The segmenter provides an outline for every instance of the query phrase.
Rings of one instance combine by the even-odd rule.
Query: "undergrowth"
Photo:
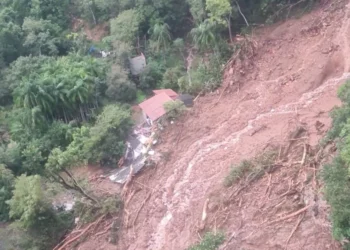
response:
[[[79,217],[80,220],[83,224],[91,222],[95,220],[102,215],[106,214],[111,215],[117,214],[119,212],[123,205],[123,203],[119,196],[111,196],[101,200],[99,205],[93,204],[89,201],[85,200],[76,201],[75,205],[74,206],[74,212],[76,217]]]
[[[338,95],[342,102],[342,106],[334,109],[331,114],[333,122],[332,127],[325,139],[324,144],[334,140],[337,144],[337,154],[331,163],[325,165],[322,171],[322,175],[324,183],[324,191],[326,199],[331,208],[330,218],[332,223],[332,230],[334,238],[342,242],[345,249],[350,249],[350,194],[350,176],[349,172],[350,160],[350,121],[349,117],[350,113],[350,81],[348,81],[340,87],[338,91]]]
[[[166,112],[166,116],[169,120],[178,118],[182,114],[183,114],[186,109],[186,108],[183,102],[179,100],[174,100],[176,101],[171,101],[167,102],[164,104],[164,108]]]
[[[277,155],[276,151],[267,151],[263,153],[252,159],[246,160],[241,161],[238,165],[231,165],[231,169],[228,176],[225,177],[224,182],[224,186],[229,187],[238,182],[244,178],[246,182],[250,182],[258,179],[262,177],[266,171],[268,171],[274,165]]]
[[[192,246],[187,250],[216,250],[224,241],[225,237],[223,233],[218,233],[220,232],[215,233],[211,232],[209,232],[205,234],[202,240],[197,244]]]
[[[347,166],[341,158],[338,156],[334,158],[333,162],[324,166],[322,174],[325,184],[324,190],[326,199],[331,206],[331,219],[333,228],[332,229],[334,238],[338,240],[342,241],[346,239],[350,239],[350,189],[349,174]],[[346,249],[350,249],[349,243],[346,247]]]
[[[138,104],[144,101],[147,97],[145,93],[141,90],[137,90],[136,93],[136,103],[138,103]]]

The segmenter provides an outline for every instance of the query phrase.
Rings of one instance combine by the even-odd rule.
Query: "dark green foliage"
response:
[[[54,60],[54,58],[45,56],[39,56],[37,57],[29,56],[27,57],[20,57],[7,68],[3,73],[3,80],[2,84],[8,89],[9,89],[9,93],[12,94],[12,91],[19,85],[20,81],[24,78],[29,78],[29,76],[35,72],[39,72],[39,71],[43,66],[44,65],[52,63]]]
[[[37,19],[41,19],[48,20],[55,24],[58,24],[60,27],[65,28],[69,23],[69,14],[68,10],[69,8],[69,0],[62,0],[58,2],[55,0],[32,0],[31,2],[31,6],[30,15],[36,18]]]
[[[1,16],[4,12],[0,12],[0,69],[6,65],[14,61],[17,57],[21,55],[22,51],[22,31],[20,26],[10,21],[4,21],[7,19]]]
[[[56,211],[52,206],[49,198],[49,194],[45,191],[42,179],[38,175],[29,176],[21,175],[15,182],[13,197],[7,202],[10,207],[10,217],[14,219],[18,219],[19,227],[27,230],[29,238],[31,242],[30,244],[38,248],[36,249],[47,249],[57,242],[58,239],[63,236],[64,231],[71,227],[73,218],[70,214],[62,211]]]
[[[186,74],[184,69],[181,67],[175,67],[171,68],[168,68],[165,72],[163,76],[163,78],[162,87],[166,89],[170,88],[171,89],[176,90],[179,88],[178,81],[182,76]]]
[[[122,155],[124,148],[124,140],[132,124],[131,119],[131,115],[130,110],[126,108],[119,105],[109,105],[104,107],[103,111],[98,117],[94,126],[90,130],[90,134],[89,138],[86,142],[85,147],[86,156],[90,161],[95,162],[99,162],[104,165],[110,165],[114,166]]]
[[[161,51],[166,51],[169,47],[171,43],[171,39],[170,28],[169,24],[158,22],[148,31],[151,35],[151,37],[150,46],[152,50],[158,53]]]
[[[157,84],[160,84],[162,80],[164,71],[164,67],[162,63],[157,61],[151,60],[147,65],[143,72],[141,73],[140,78],[139,86],[138,87],[144,90],[146,90],[153,89],[157,87]]]
[[[206,233],[200,243],[197,244],[187,249],[190,250],[217,250],[222,243],[224,242],[225,238],[224,234],[222,233],[215,233],[209,232],[207,233]]]
[[[180,78],[178,82],[181,91],[193,94],[196,94],[202,91],[211,91],[217,88],[221,84],[222,72],[222,65],[223,61],[220,55],[216,54],[211,56],[209,59],[205,58],[198,58],[199,62],[193,66],[189,73],[185,76]]]
[[[106,105],[102,112],[97,118],[95,125],[90,128],[83,126],[74,130],[72,142],[64,149],[58,147],[52,150],[45,166],[46,170],[52,175],[58,176],[61,172],[87,161],[94,163],[100,163],[103,165],[110,165],[114,166],[123,153],[124,147],[124,141],[132,123],[130,111],[128,108],[118,105]]]
[[[332,127],[328,133],[326,137],[326,138],[330,140],[335,139],[338,137],[342,137],[341,133],[344,127],[345,127],[350,116],[350,107],[346,106],[344,106],[341,108],[337,107],[333,109],[332,113],[331,111],[332,123]]]
[[[61,32],[61,28],[56,24],[51,23],[51,21],[45,20],[37,20],[29,18],[25,18],[23,23],[22,28],[24,35],[24,41],[23,46],[29,54],[38,56],[43,55],[56,55],[60,52],[58,48],[61,41],[59,37]]]
[[[16,0],[14,1],[0,1],[0,67],[8,64],[12,62],[22,55],[26,55],[30,54],[32,50],[43,45],[43,50],[52,53],[52,51],[59,43],[58,38],[62,29],[68,28],[69,18],[67,10],[69,2],[69,0],[56,1],[54,0]],[[28,21],[25,21],[26,18],[33,21],[29,25]],[[35,22],[36,23],[41,25],[36,25],[36,31],[33,30]],[[55,26],[54,30],[51,28]]]
[[[95,25],[107,21],[111,18],[116,17],[121,11],[125,9],[125,4],[118,0],[74,0],[71,2],[74,6],[75,15],[80,17],[88,21],[91,25]]]
[[[349,195],[350,189],[349,173],[350,153],[350,138],[349,134],[350,130],[350,97],[349,92],[350,86],[350,82],[347,82],[339,88],[338,94],[343,103],[342,107],[335,108],[331,114],[333,121],[332,127],[329,132],[326,138],[328,140],[336,140],[338,144],[338,155],[333,159],[332,163],[325,165],[323,169],[322,174],[325,185],[325,196],[331,207],[331,215],[333,234],[336,239],[341,241],[350,239],[350,199]]]
[[[136,95],[136,103],[138,103],[138,104],[142,102],[147,98],[146,94],[142,91],[141,90],[137,90]]]
[[[128,75],[126,71],[120,65],[116,64],[114,64],[108,73],[107,78],[107,83],[106,96],[107,96],[113,101],[131,102],[132,101],[136,98],[136,88],[135,84],[131,82],[128,78]]]
[[[18,144],[13,142],[9,144],[4,144],[0,145],[0,164],[3,164],[15,174],[17,174],[21,172],[22,161],[21,154],[21,150]]]
[[[349,195],[350,191],[349,170],[347,166],[340,156],[334,158],[332,163],[324,166],[322,173],[323,178],[325,183],[325,197],[331,206],[331,217],[333,228],[333,234],[337,240],[350,239],[350,197]]]
[[[55,61],[50,61],[46,64],[42,65],[36,72],[32,72],[28,75],[24,76],[20,84],[14,91],[15,102],[18,107],[29,109],[43,116],[46,120],[59,119],[68,122],[74,119],[81,121],[85,121],[90,119],[92,114],[93,109],[97,108],[100,95],[99,89],[101,85],[105,84],[105,68],[103,62],[90,57],[82,57],[78,55],[71,54],[70,56],[60,58]]]
[[[187,0],[188,3],[190,7],[190,12],[193,18],[196,23],[200,23],[205,20],[207,16],[205,2],[204,0]]]
[[[5,167],[5,165],[1,164],[0,165],[0,222],[5,221],[9,219],[9,207],[6,201],[10,199],[12,195],[12,192],[14,184],[14,176],[10,170]]]
[[[218,34],[218,28],[217,23],[211,21],[207,19],[191,30],[190,34],[192,38],[194,44],[198,50],[203,51],[210,50],[216,46],[219,41],[220,37]]]
[[[19,219],[20,224],[24,228],[29,228],[40,223],[40,221],[43,217],[45,220],[46,215],[50,210],[50,204],[46,198],[43,192],[42,188],[42,184],[40,176],[28,176],[22,175],[16,180],[12,198],[7,202],[10,207],[10,217],[14,219]]]
[[[133,44],[136,39],[137,35],[138,34],[140,25],[143,19],[142,15],[134,9],[130,9],[120,13],[116,18],[110,20],[110,34],[113,38],[113,40],[116,40],[124,42]]]

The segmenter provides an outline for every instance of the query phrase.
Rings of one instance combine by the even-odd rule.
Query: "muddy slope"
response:
[[[302,167],[291,173],[292,165],[285,164],[275,174],[267,174],[237,197],[224,202],[219,200],[233,190],[225,188],[222,184],[231,164],[253,156],[270,146],[286,144],[291,133],[301,126],[307,131],[303,143],[299,145],[302,154],[304,144],[312,149],[330,126],[329,110],[340,103],[336,96],[337,87],[349,77],[350,61],[349,52],[350,26],[349,5],[337,7],[332,4],[316,10],[300,19],[290,20],[284,23],[255,31],[253,38],[257,43],[257,53],[252,60],[238,76],[235,69],[226,69],[224,86],[229,85],[218,103],[219,94],[214,94],[199,98],[193,109],[184,118],[164,132],[157,150],[170,155],[168,161],[160,164],[155,168],[149,169],[135,179],[133,188],[138,190],[126,208],[128,216],[128,225],[124,225],[120,236],[118,249],[156,250],[165,249],[173,250],[184,249],[198,240],[198,234],[204,231],[200,221],[205,200],[209,199],[208,209],[209,217],[204,230],[222,229],[227,235],[227,241],[221,249],[339,249],[338,245],[331,239],[330,224],[327,218],[328,208],[322,198],[319,186],[314,180],[309,184],[305,182],[309,174],[317,175],[318,168]],[[104,243],[104,239],[94,239],[83,244],[80,249],[115,249],[115,246]],[[277,223],[277,219],[290,214],[308,205],[302,218],[298,216]],[[282,195],[292,187],[298,191],[297,196]],[[295,172],[296,178],[289,176]],[[138,212],[144,200],[146,202]],[[239,91],[236,83],[240,84]]]

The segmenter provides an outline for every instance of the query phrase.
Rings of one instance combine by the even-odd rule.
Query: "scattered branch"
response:
[[[204,229],[207,217],[207,209],[209,201],[209,198],[207,198],[204,203],[202,214],[201,224],[200,226],[200,230],[203,230]]]
[[[125,199],[126,196],[131,182],[133,175],[133,166],[131,166],[130,169],[130,171],[124,186],[122,192],[121,191],[122,195],[121,196]]]
[[[303,208],[293,213],[283,217],[270,222],[267,224],[271,224],[285,220],[286,220],[300,214],[304,212],[309,208],[311,207],[311,205],[307,205],[309,206],[306,206]]]
[[[305,163],[306,156],[307,152],[307,146],[308,145],[304,144],[304,149],[303,156],[301,161],[301,165],[302,167]]]
[[[98,225],[106,215],[102,215],[99,219],[89,225],[78,235],[68,241],[61,246],[60,245],[66,240],[64,240],[56,246],[53,250],[62,250],[66,247],[73,242],[77,240],[87,232],[88,232],[88,230],[94,226]]]
[[[105,229],[105,230],[102,231],[95,234],[96,237],[104,234],[108,232],[112,226],[114,222],[110,223]]]
[[[287,247],[289,243],[289,242],[293,235],[296,231],[303,219],[305,215],[305,210],[302,215],[299,216],[299,219],[297,223],[293,229],[286,242],[285,250],[286,248],[287,250]]]
[[[141,210],[149,198],[151,197],[152,193],[150,192],[146,198],[142,203],[137,212],[132,224],[134,225],[132,226],[134,226],[137,219]]]

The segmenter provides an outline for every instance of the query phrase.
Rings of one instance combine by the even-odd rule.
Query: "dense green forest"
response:
[[[114,166],[123,153],[125,136],[132,124],[130,106],[140,101],[154,88],[171,88],[181,92],[194,94],[215,89],[221,82],[222,66],[238,47],[233,40],[236,34],[247,34],[254,26],[286,19],[296,7],[301,12],[310,8],[315,1],[277,0],[59,0],[0,0],[0,221],[6,222],[6,228],[0,227],[0,241],[6,249],[50,249],[73,224],[74,214],[52,206],[51,198],[57,189],[70,190],[96,208],[101,208],[104,212],[105,197],[96,197],[88,186],[75,178],[70,171],[72,167],[87,163]],[[109,33],[99,42],[90,42],[80,30],[72,30],[72,21],[78,18],[91,26],[108,23]],[[147,66],[139,76],[133,76],[130,72],[129,59],[142,53],[147,57]],[[91,46],[111,53],[108,57],[97,56],[90,52]],[[189,54],[193,55],[191,67],[187,63]]]
[[[334,238],[342,242],[345,249],[350,249],[349,238],[350,240],[350,198],[349,194],[350,190],[349,174],[350,154],[350,118],[350,81],[348,81],[338,89],[338,95],[342,102],[342,106],[334,109],[331,114],[333,121],[333,125],[326,138],[325,143],[335,141],[337,148],[337,153],[332,162],[324,166],[323,173],[322,173],[325,184],[325,196],[331,207],[331,215],[333,234]]]

